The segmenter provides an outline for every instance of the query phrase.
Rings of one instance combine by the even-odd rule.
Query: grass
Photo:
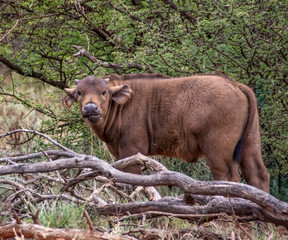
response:
[[[80,206],[74,203],[69,203],[61,201],[57,201],[49,204],[53,206],[43,206],[40,212],[39,219],[41,223],[45,226],[55,228],[78,228],[83,229],[87,228],[88,225],[83,213],[84,207],[85,206]]]

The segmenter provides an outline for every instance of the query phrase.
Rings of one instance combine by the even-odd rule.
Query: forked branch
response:
[[[7,163],[13,165],[4,165],[0,167],[0,176],[19,173],[24,174],[32,173],[35,174],[58,171],[65,169],[83,169],[77,177],[64,181],[66,185],[61,191],[73,192],[74,187],[89,179],[98,179],[102,175],[102,181],[106,181],[107,186],[116,189],[119,184],[127,184],[135,186],[175,186],[181,188],[187,195],[192,194],[215,196],[219,196],[210,198],[203,206],[194,206],[180,199],[164,198],[158,201],[121,203],[117,204],[110,204],[97,198],[96,194],[100,192],[95,188],[90,198],[82,198],[74,192],[74,197],[83,202],[87,201],[88,205],[104,215],[113,215],[122,216],[132,214],[146,214],[151,217],[168,215],[193,220],[206,218],[210,220],[222,215],[224,213],[231,215],[236,214],[239,220],[247,221],[258,220],[269,222],[288,227],[288,204],[277,199],[263,191],[251,186],[240,183],[221,181],[198,181],[181,173],[167,170],[163,165],[156,161],[140,154],[119,161],[111,165],[104,161],[94,156],[75,153],[41,133],[35,132],[64,150],[63,158],[47,162],[25,163],[18,164],[17,157],[12,158],[6,157]],[[139,175],[122,172],[118,170],[132,164],[136,164],[141,166],[146,169],[151,169],[157,173],[147,175]],[[31,191],[36,201],[40,201],[39,196]],[[46,151],[48,155],[53,153],[53,151]],[[0,135],[0,138],[9,134]],[[26,132],[29,130],[17,130]],[[58,197],[64,196],[64,192]],[[42,199],[46,197],[41,195]]]

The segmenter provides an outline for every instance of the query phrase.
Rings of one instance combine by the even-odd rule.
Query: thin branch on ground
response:
[[[69,153],[74,153],[73,151],[69,149],[52,139],[46,135],[40,132],[34,130],[22,129],[16,129],[18,130],[11,131],[4,134],[1,134],[0,137],[1,138],[17,133],[22,132],[31,133],[36,134],[46,139],[58,147],[68,152]]]

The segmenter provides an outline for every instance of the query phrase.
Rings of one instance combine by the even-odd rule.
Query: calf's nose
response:
[[[86,115],[92,114],[97,112],[99,108],[98,107],[96,104],[92,103],[89,103],[85,105],[83,109],[83,113]]]

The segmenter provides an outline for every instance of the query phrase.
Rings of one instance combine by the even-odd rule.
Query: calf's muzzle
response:
[[[101,114],[99,108],[96,104],[92,103],[89,103],[87,104],[83,107],[82,112],[83,117],[88,119],[89,121],[94,122],[98,120],[101,116]]]

